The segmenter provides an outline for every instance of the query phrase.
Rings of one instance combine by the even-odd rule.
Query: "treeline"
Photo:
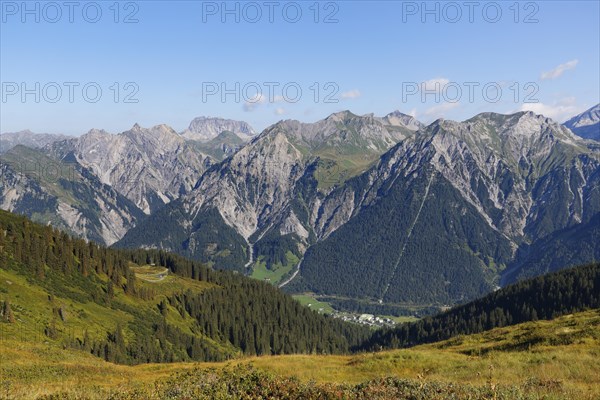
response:
[[[228,342],[250,355],[303,353],[334,354],[344,353],[363,342],[369,336],[369,329],[321,315],[299,303],[270,284],[245,277],[235,272],[227,271],[214,271],[178,255],[158,250],[132,250],[125,252],[136,265],[154,263],[168,268],[178,275],[217,284],[219,288],[204,291],[200,293],[189,291],[168,297],[169,305],[177,310],[182,315],[187,313],[196,319],[203,334],[215,340]]]
[[[86,350],[109,361],[124,363],[184,361],[188,360],[209,361],[228,359],[240,351],[251,355],[301,353],[338,354],[357,346],[369,336],[368,329],[327,317],[302,306],[293,299],[267,283],[254,280],[233,272],[215,271],[198,262],[160,250],[123,250],[109,249],[71,237],[49,226],[43,226],[0,210],[0,267],[12,269],[28,277],[31,282],[44,288],[49,294],[83,303],[92,302],[133,315],[135,319],[126,325],[107,328],[105,339],[74,338],[67,345]],[[183,291],[170,295],[157,295],[148,284],[140,285],[130,266],[131,262],[137,265],[155,264],[166,267],[173,273],[182,277],[212,283],[213,287],[200,291]],[[194,317],[195,322],[190,333],[169,322],[169,313],[179,313],[178,318]],[[149,301],[156,303],[152,309],[132,306],[130,301],[119,301],[116,292],[121,292],[141,305]],[[48,316],[47,336],[51,338],[59,333],[54,316]],[[134,335],[126,340],[122,332],[125,328]]]
[[[466,335],[515,324],[542,319],[551,319],[562,315],[600,307],[600,263],[572,268],[520,282],[499,290],[473,302],[454,308],[440,315],[425,318],[413,323],[404,324],[396,328],[376,331],[358,350],[376,350],[406,347],[444,340],[459,335]]]

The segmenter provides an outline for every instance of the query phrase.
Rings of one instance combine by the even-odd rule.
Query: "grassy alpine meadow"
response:
[[[2,345],[0,349],[1,399],[209,399],[213,398],[230,399],[288,398],[293,399],[389,399],[596,399],[600,398],[600,310],[591,310],[547,321],[536,321],[468,336],[461,336],[445,341],[408,349],[340,356],[289,355],[240,358],[220,363],[180,363],[128,366],[112,364],[78,350],[62,349],[50,341],[41,342],[18,336],[18,324],[2,324]]]

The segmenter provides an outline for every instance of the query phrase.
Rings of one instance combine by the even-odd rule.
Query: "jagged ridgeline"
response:
[[[445,340],[460,335],[467,335],[507,326],[540,319],[547,320],[584,310],[600,308],[600,262],[576,267],[541,276],[514,284],[467,304],[457,307],[437,316],[428,317],[413,323],[402,325],[396,328],[376,331],[372,336],[360,349],[365,350],[376,350],[405,347]],[[540,337],[540,342],[545,339]]]
[[[600,154],[596,143],[579,138],[568,129],[541,115],[526,111],[512,114],[483,113],[461,122],[440,119],[425,127],[399,112],[382,118],[343,111],[311,124],[283,120],[268,128],[234,154],[204,171],[192,190],[140,221],[113,245],[119,247],[163,248],[208,264],[265,279],[291,293],[311,293],[341,310],[379,314],[413,314],[470,301],[518,280],[600,259]]]
[[[300,353],[321,354],[345,353],[368,337],[367,329],[321,315],[303,306],[271,285],[230,272],[213,271],[200,263],[159,250],[114,250],[71,237],[49,226],[38,225],[23,217],[0,210],[0,299],[11,307],[15,322],[0,323],[3,334],[28,340],[46,341],[67,347],[83,349],[107,360],[120,363],[167,362],[193,360],[224,360],[244,354],[251,355]]]

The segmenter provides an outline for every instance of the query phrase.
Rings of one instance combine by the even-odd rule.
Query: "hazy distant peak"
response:
[[[247,123],[243,121],[238,121],[214,117],[208,117],[202,116],[193,119],[188,128],[180,135],[189,140],[193,140],[206,141],[214,138],[224,131],[229,131],[234,133],[244,140],[250,140],[256,133],[252,127]]]

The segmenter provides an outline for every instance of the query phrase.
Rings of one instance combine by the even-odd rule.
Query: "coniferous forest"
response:
[[[303,354],[339,354],[413,346],[534,320],[547,319],[600,306],[600,263],[580,266],[513,284],[472,302],[454,308],[444,313],[388,329],[371,331],[367,328],[316,313],[269,284],[248,278],[232,271],[215,271],[198,262],[160,250],[122,250],[110,249],[69,236],[51,227],[36,224],[23,217],[0,211],[0,267],[26,276],[29,282],[45,289],[50,297],[59,296],[83,303],[91,302],[104,307],[129,313],[135,319],[126,323],[119,322],[100,337],[86,334],[71,339],[66,345],[87,351],[106,360],[121,363],[170,362],[191,360],[218,361],[242,355]],[[141,283],[131,267],[141,265],[161,265],[177,276],[208,285],[202,290],[183,289],[165,294]],[[56,317],[49,316],[43,333],[50,339],[57,337]],[[192,329],[185,329],[170,319],[171,312],[194,321]],[[15,321],[8,299],[3,302],[3,321]],[[152,312],[137,309],[136,304],[153,304]],[[63,318],[64,311],[59,307],[55,314]]]
[[[552,319],[562,315],[600,307],[600,262],[564,270],[530,279],[505,287],[482,298],[454,308],[439,315],[424,318],[416,322],[402,325],[393,329],[376,331],[360,349],[365,350],[375,350],[407,347],[444,340],[459,335],[466,335],[529,321]]]
[[[119,250],[104,248],[93,243],[71,237],[50,227],[36,224],[23,217],[0,211],[0,268],[13,270],[27,277],[29,281],[44,288],[52,296],[62,296],[82,303],[92,302],[105,307],[124,311],[136,317],[126,325],[119,323],[105,334],[102,340],[87,337],[73,339],[68,346],[84,349],[107,360],[122,363],[165,362],[192,360],[223,360],[239,354],[258,355],[300,353],[313,354],[336,354],[348,352],[350,348],[359,345],[368,335],[368,329],[322,315],[303,306],[271,285],[245,277],[234,272],[214,271],[201,264],[167,252],[155,250]],[[148,285],[141,285],[130,266],[152,264],[163,266],[175,275],[208,284],[210,288],[200,291],[187,289],[161,296]],[[196,319],[191,332],[169,322],[168,314],[173,312]],[[143,312],[135,307],[136,302],[156,302],[155,312]],[[44,331],[49,338],[56,336],[55,323],[50,316]],[[123,332],[125,328],[135,335],[126,338]],[[122,293],[128,301],[116,298],[116,292]]]

